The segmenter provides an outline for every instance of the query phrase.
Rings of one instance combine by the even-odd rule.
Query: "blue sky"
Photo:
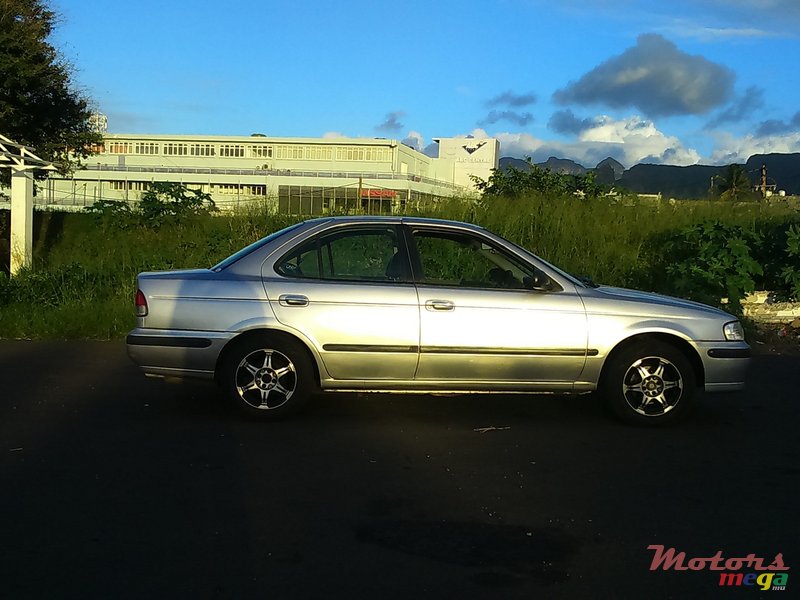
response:
[[[590,167],[610,155],[629,167],[638,162],[674,164],[728,164],[758,152],[800,152],[800,0],[681,0],[647,2],[636,0],[435,0],[395,2],[344,0],[338,2],[245,0],[224,3],[199,0],[112,2],[97,0],[52,0],[62,19],[53,41],[75,68],[75,82],[109,118],[110,133],[249,135],[254,132],[291,137],[335,135],[396,138],[424,150],[434,138],[467,135],[498,137],[502,156],[532,156],[537,163],[551,156],[570,158]]]

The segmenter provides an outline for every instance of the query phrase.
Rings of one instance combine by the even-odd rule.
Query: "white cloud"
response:
[[[652,121],[636,116],[618,120],[604,114],[584,121],[586,125],[572,142],[545,141],[525,133],[499,133],[495,135],[501,142],[501,156],[532,156],[535,162],[541,162],[552,156],[572,159],[587,167],[592,167],[605,158],[611,156],[628,167],[641,162],[687,165],[695,164],[702,159],[696,150],[685,147],[677,137],[667,135],[657,129]]]
[[[507,133],[498,133],[494,135],[500,142],[500,152],[501,156],[508,156],[521,158],[527,156],[532,156],[541,148],[545,145],[545,142],[527,133]]]
[[[325,139],[329,139],[338,138],[349,137],[344,134],[340,132],[334,131],[328,131],[330,132],[325,132],[322,137]]]
[[[724,40],[743,38],[753,38],[776,37],[780,36],[776,32],[758,28],[748,27],[713,27],[700,25],[693,21],[681,19],[676,19],[671,23],[657,28],[660,32],[685,38],[693,38],[705,42],[712,42]]]
[[[658,31],[684,37],[690,37],[706,41],[725,39],[762,37],[796,37],[796,26],[800,23],[800,3],[796,0],[677,0],[657,6],[650,0],[563,0],[556,6],[543,0],[531,0],[546,9],[566,11],[571,17],[581,16],[588,17],[598,14],[634,25],[631,29]]]
[[[742,137],[736,137],[728,133],[721,133],[716,135],[717,144],[710,158],[711,164],[729,164],[735,162],[744,162],[751,156],[755,154],[778,153],[793,153],[800,152],[800,132],[792,132],[783,135],[765,136],[761,137],[750,135]]]
[[[413,130],[408,132],[406,136],[401,142],[421,152],[425,147],[425,141],[423,136],[418,132]]]

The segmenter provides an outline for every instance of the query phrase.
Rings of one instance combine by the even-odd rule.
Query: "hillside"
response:
[[[552,157],[543,163],[537,163],[536,166],[556,172],[578,175],[594,170],[598,181],[606,185],[616,185],[636,193],[649,194],[661,194],[665,197],[685,199],[708,197],[712,177],[723,175],[727,166],[698,165],[680,166],[653,164],[637,164],[627,170],[617,161],[609,157],[603,160],[593,169],[588,169],[571,160]],[[783,190],[789,195],[800,195],[800,153],[786,154],[753,154],[743,166],[748,173],[754,186],[760,184],[760,170],[762,165],[767,165],[768,184],[776,186],[777,190]],[[528,169],[528,163],[520,159],[505,157],[500,159],[500,168],[504,169],[510,166],[523,170]]]
[[[751,174],[756,184],[760,179],[760,169],[762,164],[766,164],[768,171],[767,183],[777,185],[777,190],[784,190],[790,195],[800,195],[800,153],[784,154],[773,153],[754,155],[749,158],[745,166],[746,170]]]
[[[723,175],[726,167],[695,165],[683,167],[667,165],[639,164],[624,172],[619,181],[620,186],[635,193],[660,194],[665,197],[680,198],[700,198],[708,196],[712,177],[718,175]]]

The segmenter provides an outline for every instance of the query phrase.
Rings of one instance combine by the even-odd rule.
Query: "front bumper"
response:
[[[696,342],[697,349],[704,367],[705,379],[705,392],[719,392],[738,391],[744,388],[746,375],[750,362],[751,348],[745,341],[739,342]]]

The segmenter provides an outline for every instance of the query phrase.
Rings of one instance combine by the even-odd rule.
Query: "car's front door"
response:
[[[412,380],[417,366],[419,338],[419,317],[416,291],[409,275],[407,250],[396,225],[345,225],[301,243],[278,260],[270,273],[264,272],[265,287],[277,320],[300,332],[315,345],[330,376],[342,380]]]
[[[541,275],[538,270],[489,240],[473,232],[420,227],[412,229],[420,319],[420,358],[416,378],[421,381],[445,380],[471,382],[495,382],[527,384],[559,383],[566,387],[578,377],[585,363],[587,348],[586,316],[582,301],[575,291],[555,284],[545,287],[535,284]]]

